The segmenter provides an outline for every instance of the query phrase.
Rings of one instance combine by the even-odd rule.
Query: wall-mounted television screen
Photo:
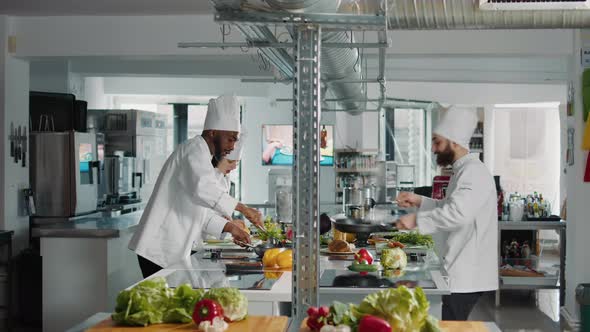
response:
[[[293,166],[293,125],[262,125],[262,164],[269,166]],[[334,162],[333,149],[334,151],[333,131],[334,129],[332,125],[320,125],[320,145],[321,151],[320,166],[333,166]]]

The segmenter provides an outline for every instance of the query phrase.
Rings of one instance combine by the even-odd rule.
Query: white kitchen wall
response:
[[[567,166],[567,220],[566,277],[566,300],[564,314],[575,321],[579,320],[579,309],[576,303],[574,290],[579,283],[590,283],[590,261],[588,257],[588,237],[590,230],[588,197],[590,197],[590,183],[584,183],[583,178],[588,152],[581,149],[580,145],[585,126],[583,119],[583,109],[581,87],[581,76],[583,72],[579,56],[582,47],[590,47],[590,30],[577,30],[574,36],[573,56],[571,78],[576,92],[574,103],[575,115],[567,119],[568,126],[575,129],[574,166]]]
[[[277,84],[267,84],[241,83],[239,79],[207,78],[168,78],[106,77],[90,81],[86,79],[86,93],[89,98],[89,107],[98,103],[106,103],[109,97],[118,99],[125,98],[159,100],[165,100],[193,98],[205,101],[209,98],[225,93],[235,93],[242,99],[244,108],[243,119],[243,127],[250,132],[241,163],[242,167],[242,193],[243,201],[247,203],[265,203],[268,199],[268,190],[267,175],[270,169],[278,166],[263,166],[261,162],[262,124],[292,124],[292,107],[290,102],[274,102],[278,98],[290,98],[292,94],[291,85]],[[349,114],[342,118],[345,122],[337,122],[336,113],[323,113],[322,123],[335,125],[336,133],[334,139],[337,145],[340,139],[348,140],[349,134],[358,135],[357,139],[362,139],[362,125],[351,131],[348,125],[356,121],[348,121]],[[334,171],[332,167],[321,167],[320,176],[320,201],[333,201],[335,188]],[[347,128],[341,131],[340,127]]]
[[[84,79],[81,74],[72,72],[70,68],[70,64],[68,60],[38,60],[36,61],[30,61],[30,90],[37,91],[63,93],[70,93],[75,95],[77,99],[84,100]]]
[[[16,126],[28,126],[28,115],[29,67],[28,62],[16,58],[11,54],[7,52],[6,41],[8,37],[12,32],[12,19],[0,15],[0,73],[3,77],[0,84],[0,136],[3,143],[0,150],[2,169],[2,190],[0,198],[2,209],[0,229],[11,230],[15,232],[13,240],[13,253],[17,253],[28,246],[28,218],[22,215],[22,204],[20,204],[21,190],[29,187],[29,175],[28,168],[15,163],[10,159],[10,142],[6,138],[9,132],[11,122]]]
[[[30,90],[35,91],[66,93],[69,89],[68,84],[68,76],[69,72],[68,67],[68,62],[65,60],[49,60],[45,61],[30,61]]]

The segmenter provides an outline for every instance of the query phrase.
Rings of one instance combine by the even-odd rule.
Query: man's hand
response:
[[[406,214],[408,215],[401,216],[397,222],[396,221],[396,226],[398,230],[411,230],[415,229],[417,225],[416,220],[416,214]]]
[[[238,205],[235,210],[237,210],[243,214],[250,222],[260,229],[264,229],[264,224],[261,212],[253,208],[251,208],[241,203],[238,203]]]
[[[227,232],[231,234],[232,234],[233,239],[235,243],[236,242],[247,243],[247,244],[251,243],[250,236],[250,234],[249,234],[242,229],[238,224],[232,221],[232,222],[227,222],[223,230],[223,232]]]
[[[409,192],[402,192],[397,196],[396,201],[400,207],[406,208],[411,207],[420,207],[422,202],[422,197],[413,193]]]

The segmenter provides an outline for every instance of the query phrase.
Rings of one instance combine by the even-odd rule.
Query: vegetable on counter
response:
[[[117,296],[115,312],[112,316],[113,321],[120,325],[137,326],[146,326],[151,324],[168,323],[191,323],[195,304],[203,297],[204,290],[193,290],[191,286],[187,285],[182,285],[175,290],[168,287],[164,278],[153,278],[142,282],[131,289],[122,291]]]
[[[369,264],[364,260],[363,259],[361,263],[355,261],[349,266],[349,270],[356,272],[375,272],[379,269],[378,265],[374,264]]]
[[[336,301],[329,307],[329,312],[326,316],[326,309],[310,307],[308,311],[307,325],[312,331],[329,332],[379,332],[383,331],[402,332],[440,332],[438,321],[428,314],[429,304],[422,289],[418,287],[412,291],[403,286],[396,288],[391,288],[371,294],[364,298],[360,305],[341,303]],[[345,325],[349,329],[344,329]]]
[[[222,332],[228,329],[230,327],[229,326],[222,317],[215,317],[211,322],[209,321],[204,321],[199,324],[198,325],[198,330],[202,332]]]
[[[230,322],[243,320],[247,316],[248,308],[248,300],[237,288],[215,288],[210,290],[204,295],[204,299],[211,299],[217,301],[223,308],[225,318]]]
[[[398,232],[393,234],[390,241],[395,242],[399,242],[408,245],[421,246],[425,246],[429,248],[434,248],[434,242],[431,235],[425,235],[421,234],[416,231],[412,231],[410,232]]]
[[[261,240],[264,241],[272,240],[281,241],[285,239],[285,235],[279,223],[273,221],[271,217],[267,216],[264,222],[264,226],[265,230],[258,230],[258,235]]]
[[[385,320],[376,316],[366,315],[361,318],[358,328],[358,332],[391,332],[392,330],[391,325]]]
[[[318,331],[321,332],[352,332],[352,330],[349,326],[345,325],[340,325],[336,326],[330,325],[325,325]]]
[[[115,311],[111,317],[116,324],[130,326],[146,326],[151,324],[170,323],[191,323],[194,318],[196,304],[205,298],[217,301],[231,320],[241,320],[247,315],[247,300],[236,288],[215,288],[208,291],[201,289],[194,289],[188,284],[182,285],[175,289],[168,287],[165,279],[160,276],[144,281],[130,289],[121,291],[117,297]]]
[[[196,304],[194,308],[193,321],[198,325],[206,321],[213,323],[213,320],[217,317],[221,317],[223,320],[224,316],[223,307],[217,302],[213,300],[207,299],[203,299]]]
[[[262,260],[265,267],[274,268],[287,269],[292,268],[293,260],[293,252],[291,249],[277,248],[273,248],[266,251],[264,255]]]
[[[415,331],[438,331],[437,323],[434,319],[429,319],[429,303],[423,290],[419,287],[415,288],[413,292],[403,285],[397,288],[391,288],[368,295],[359,306],[352,309],[353,314],[359,320],[368,315],[376,316],[385,320],[391,325],[392,331],[406,332]]]
[[[328,322],[328,318],[330,314],[330,309],[326,307],[309,307],[307,311],[307,316],[308,314],[306,325],[313,331],[318,331]]]
[[[382,266],[386,269],[398,269],[403,270],[407,265],[407,256],[405,252],[399,247],[393,248],[383,248],[381,255],[381,262]]]
[[[364,259],[367,263],[368,264],[373,264],[373,257],[371,253],[366,249],[362,248],[356,254],[355,252],[354,258],[356,262],[361,263]]]

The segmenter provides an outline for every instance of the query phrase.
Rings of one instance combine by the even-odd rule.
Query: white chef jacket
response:
[[[224,174],[217,168],[215,168],[215,176],[217,180],[217,184],[225,193],[229,194],[230,189],[231,185],[229,177]],[[200,252],[203,248],[203,242],[208,238],[207,233],[203,233],[200,239],[195,242],[193,249]],[[217,218],[213,215],[224,216],[216,210],[214,214],[210,214],[209,218]],[[225,239],[229,233],[222,233],[220,237],[215,235],[217,237],[221,239]]]
[[[426,234],[445,232],[448,237],[441,253],[446,270],[449,274],[451,293],[467,293],[498,290],[498,239],[497,198],[494,179],[486,167],[479,159],[477,155],[469,154],[456,161],[453,165],[453,175],[450,180],[445,199],[439,200],[424,197],[417,215],[417,227],[421,233]]]
[[[238,201],[226,193],[220,186],[211,162],[212,157],[207,144],[201,136],[196,136],[180,145],[171,155],[164,165],[159,175],[153,192],[146,206],[137,229],[129,244],[129,248],[141,256],[164,268],[189,257],[194,240],[201,237],[202,232],[219,237],[227,221],[221,215],[229,217],[237,205]]]

